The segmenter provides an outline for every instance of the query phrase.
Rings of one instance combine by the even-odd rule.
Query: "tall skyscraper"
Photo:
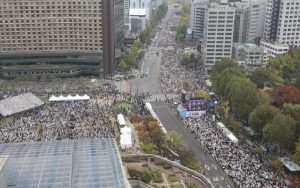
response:
[[[146,19],[149,20],[152,13],[152,7],[151,0],[130,0],[130,9],[146,9]]]
[[[210,3],[206,11],[205,16],[205,20],[204,37],[202,45],[202,57],[205,64],[206,71],[210,71],[215,62],[220,60],[224,58],[231,58],[232,53],[233,35],[234,25],[235,9],[225,4]]]
[[[231,6],[235,8],[234,30],[233,37],[233,42],[246,42],[248,22],[249,16],[249,2],[242,1],[244,2],[236,2],[230,3],[230,7]]]
[[[249,11],[249,15],[247,27],[247,34],[246,41],[248,42],[255,43],[259,44],[259,40],[263,37],[264,27],[264,23],[266,7],[266,0],[251,0],[250,3]]]
[[[263,35],[264,40],[270,40],[274,41],[276,40],[278,25],[279,13],[280,5],[280,1],[282,0],[267,0],[266,9],[265,19],[264,28],[264,37]]]
[[[129,24],[129,14],[130,0],[124,0],[124,24],[127,25]]]
[[[280,43],[286,44],[292,47],[300,47],[300,1],[298,0],[281,0],[279,13],[278,26],[277,32],[276,41]]]
[[[300,18],[299,14],[300,14],[300,0],[268,0],[268,2],[266,10],[267,14],[266,15],[264,39],[269,40],[275,41],[279,43],[286,44],[292,47],[300,47]]]
[[[202,39],[204,34],[204,27],[205,13],[207,8],[208,2],[208,0],[194,0],[191,6],[191,12],[190,27],[192,30],[194,38],[203,40]]]
[[[124,7],[123,0],[67,0],[63,1],[53,0],[42,1],[38,0],[21,0],[17,1],[5,0],[0,0],[0,54],[1,76],[9,78],[24,75],[49,75],[67,77],[83,74],[94,75],[105,74],[109,74],[113,72],[115,59],[123,45],[123,31],[124,15],[123,11]]]

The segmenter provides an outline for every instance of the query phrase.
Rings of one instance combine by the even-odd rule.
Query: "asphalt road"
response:
[[[213,184],[216,188],[230,188],[235,186],[229,179],[225,173],[216,162],[216,161],[211,158],[210,155],[206,154],[204,148],[200,144],[194,137],[194,136],[187,131],[184,126],[176,115],[175,107],[172,112],[170,108],[166,103],[162,102],[151,102],[152,106],[167,131],[171,131],[171,130],[175,131],[180,134],[185,143],[188,147],[190,149],[194,152],[197,158],[202,165],[205,173],[205,176],[210,179]]]

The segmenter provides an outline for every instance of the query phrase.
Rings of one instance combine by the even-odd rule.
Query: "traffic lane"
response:
[[[166,104],[158,103],[150,103],[153,105],[154,109],[157,113],[157,114],[167,131],[173,130],[177,132],[177,133],[181,135],[188,148],[192,150],[195,154],[200,163],[203,165],[206,176],[211,179],[211,180],[215,187],[234,187],[234,186],[231,181],[230,181],[225,178],[222,180],[220,180],[227,176],[224,172],[209,155],[204,152],[204,150],[200,144],[191,134],[187,133],[186,129],[182,126],[184,126],[180,121],[178,118],[174,117],[174,116],[170,110],[170,109]],[[212,181],[217,178],[219,180],[217,181]]]

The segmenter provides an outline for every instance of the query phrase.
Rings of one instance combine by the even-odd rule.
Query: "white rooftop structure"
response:
[[[27,93],[16,96],[8,98],[1,101],[0,102],[0,114],[5,117],[5,116],[9,116],[17,113],[32,109],[36,108],[44,104],[41,100],[31,93]]]
[[[129,15],[132,16],[146,16],[146,9],[130,9],[129,11]]]
[[[118,114],[117,116],[117,120],[120,126],[125,126],[126,124],[126,122],[124,116],[122,114]]]
[[[291,160],[290,158],[286,157],[283,157],[279,158],[279,159],[290,172],[300,172],[300,166]]]
[[[234,134],[227,128],[226,127],[222,122],[218,122],[216,123],[218,127],[222,130],[223,134],[227,136],[227,138],[229,138],[232,142],[237,144],[238,142],[238,140]]]
[[[61,95],[57,97],[53,95],[49,98],[49,102],[62,102],[75,101],[90,100],[90,97],[89,96],[85,94],[86,95],[80,96],[79,95],[73,96],[70,95],[66,96]]]

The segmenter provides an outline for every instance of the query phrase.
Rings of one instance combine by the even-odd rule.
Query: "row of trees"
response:
[[[188,150],[186,146],[183,142],[181,138],[176,132],[172,131],[168,132],[167,134],[163,133],[163,132],[159,126],[159,122],[151,116],[147,116],[144,118],[140,118],[141,116],[134,115],[131,119],[131,122],[135,123],[135,127],[138,132],[139,140],[142,144],[140,148],[143,152],[150,154],[162,154],[161,151],[163,151],[165,155],[170,149],[175,152],[179,154],[179,159],[182,165],[186,166],[197,171],[201,171],[201,168],[197,161],[194,154],[189,150]]]
[[[187,67],[195,66],[196,65],[200,62],[198,57],[193,53],[184,53],[186,52],[182,53],[181,58],[181,63]]]
[[[191,8],[191,4],[189,3],[186,3],[182,4],[181,8],[182,14],[180,18],[180,22],[178,26],[177,25],[176,34],[176,40],[177,40],[181,41],[185,39],[186,35],[186,32],[189,25],[189,22],[188,17],[190,13]]]
[[[150,19],[150,20],[147,24],[145,30],[140,33],[139,37],[142,43],[145,44],[150,44],[151,38],[153,38],[155,35],[155,31],[154,29],[155,27],[161,20],[166,14],[168,10],[168,6],[166,2],[163,2],[158,8],[158,9],[154,11]]]
[[[120,61],[119,66],[120,71],[125,71],[127,67],[128,63],[130,65],[135,65],[137,61],[138,58],[140,58],[140,55],[141,51],[140,51],[142,44],[139,39],[136,39],[133,44],[132,49],[131,47],[130,51],[125,51],[125,53],[123,53]]]
[[[265,86],[270,87],[276,87],[284,85],[292,85],[300,89],[300,59],[299,61],[300,55],[300,48],[292,48],[294,49],[290,49],[288,53],[283,55],[278,55],[273,59],[271,61],[267,68],[262,68],[258,69],[251,73],[250,78],[252,81],[256,83],[259,88],[264,88]]]
[[[300,91],[295,86],[278,84],[280,79],[272,79],[275,77],[273,76],[268,77],[268,83],[274,83],[274,88],[266,92],[260,89],[264,85],[260,85],[261,81],[257,82],[259,76],[262,70],[258,70],[249,75],[247,72],[242,72],[234,61],[230,59],[224,59],[219,62],[217,62],[212,72],[212,78],[213,86],[223,101],[228,101],[230,114],[236,119],[241,122],[249,123],[250,126],[258,136],[262,136],[272,143],[277,145],[281,148],[294,149],[295,145],[295,142],[300,135]],[[276,73],[277,69],[270,69],[268,76]],[[223,102],[225,105],[227,102]]]

